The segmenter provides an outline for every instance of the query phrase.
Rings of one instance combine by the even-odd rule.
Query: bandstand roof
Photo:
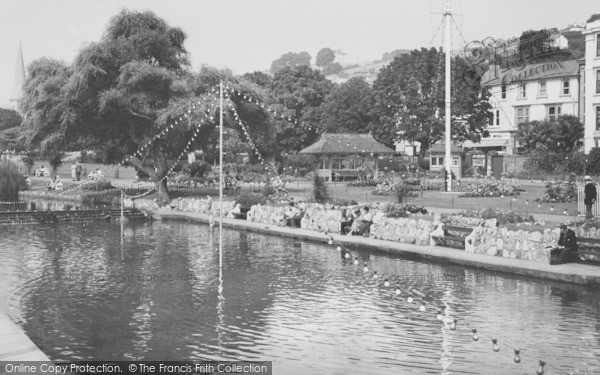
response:
[[[393,154],[394,150],[378,142],[369,134],[334,133],[324,135],[315,143],[300,151],[303,154],[340,154],[353,155],[361,154],[365,155],[373,153],[376,154]]]

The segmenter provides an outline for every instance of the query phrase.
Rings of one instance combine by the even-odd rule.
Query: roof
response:
[[[445,152],[445,143],[442,143],[431,146],[430,153],[435,154],[444,154]],[[457,153],[461,153],[463,148],[454,144],[451,144],[451,154]]]
[[[368,154],[372,153],[377,154],[393,154],[394,150],[377,142],[370,134],[331,133],[322,135],[318,141],[299,152],[303,154]]]
[[[495,147],[506,146],[510,144],[510,140],[508,139],[498,139],[482,138],[480,142],[476,142],[466,141],[463,144],[464,147],[469,148],[476,148]]]
[[[505,84],[512,84],[520,82],[538,80],[545,80],[564,77],[577,76],[579,73],[579,63],[576,59],[556,61],[549,61],[538,63],[525,65],[525,67],[514,67],[508,70],[502,71],[502,68],[493,65],[484,75],[481,81],[483,86],[495,86]]]

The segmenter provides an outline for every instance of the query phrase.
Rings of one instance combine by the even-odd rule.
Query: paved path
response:
[[[50,361],[48,357],[28,338],[19,326],[12,322],[10,318],[2,311],[0,311],[0,361]]]
[[[551,265],[541,262],[490,256],[489,255],[469,253],[462,250],[448,248],[437,246],[421,246],[356,236],[334,235],[335,240],[350,246],[361,246],[373,249],[392,253],[409,255],[413,258],[467,266],[489,270],[536,277],[591,286],[600,286],[600,267],[591,265],[572,263],[574,264]],[[288,227],[281,227],[234,219],[223,219],[223,225],[227,227],[278,235],[326,243],[329,238],[324,234],[310,230]],[[160,211],[155,213],[155,218],[177,220],[184,220],[204,223],[208,223],[208,214],[173,211]]]

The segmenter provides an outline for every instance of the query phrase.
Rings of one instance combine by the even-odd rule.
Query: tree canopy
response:
[[[181,29],[171,26],[151,12],[136,12],[124,10],[110,20],[106,31],[99,42],[92,43],[82,48],[71,67],[61,62],[43,58],[30,64],[22,110],[26,113],[23,137],[49,151],[63,145],[110,148],[115,159],[107,162],[118,162],[123,155],[132,153],[142,145],[151,144],[144,157],[130,159],[130,163],[146,172],[158,184],[159,199],[168,200],[168,193],[163,179],[170,167],[168,159],[175,157],[182,152],[202,119],[208,118],[196,142],[191,147],[206,147],[218,120],[215,115],[217,98],[210,91],[221,80],[236,88],[259,98],[263,96],[258,86],[234,77],[229,71],[203,67],[197,73],[191,72],[187,52],[184,46],[185,34]],[[234,99],[234,105],[242,117],[247,118],[251,129],[263,129],[269,119],[256,108]],[[153,141],[154,137],[177,120],[177,125],[167,136]],[[228,116],[225,124],[236,129],[240,126]],[[141,159],[153,162],[143,164]]]
[[[318,67],[324,67],[331,63],[333,63],[336,57],[335,52],[330,48],[323,48],[317,52],[315,64]]]
[[[287,67],[289,68],[293,68],[301,66],[310,66],[311,56],[308,52],[303,52],[297,53],[293,52],[289,52],[284,54],[280,57],[272,62],[271,67],[271,73],[275,74]]]
[[[572,153],[578,149],[580,141],[584,134],[584,126],[576,116],[568,115],[558,116],[557,121],[544,120],[540,121],[532,121],[525,123],[519,124],[517,135],[520,146],[525,153],[530,153],[541,150],[551,151],[555,153]]]
[[[385,67],[381,69],[373,85],[373,107],[371,128],[376,139],[391,147],[395,140],[404,139],[412,142],[417,141],[421,143],[422,156],[430,146],[442,139],[445,131],[444,122],[445,109],[444,105],[444,84],[445,80],[444,53],[434,48],[411,51],[411,54],[402,54]],[[458,142],[469,140],[477,142],[487,134],[486,128],[492,118],[491,107],[488,100],[490,93],[481,86],[480,77],[471,78],[465,76],[469,66],[459,58],[454,58],[452,66],[452,138]]]
[[[322,118],[323,130],[330,133],[368,133],[371,120],[370,108],[371,102],[371,86],[361,77],[355,77],[350,79],[336,88],[327,96],[322,105]]]

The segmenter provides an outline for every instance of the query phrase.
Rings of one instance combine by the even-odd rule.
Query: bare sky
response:
[[[314,58],[319,49],[326,47],[345,52],[342,63],[379,59],[384,52],[400,48],[406,49],[429,47],[442,16],[445,0],[167,0],[0,0],[0,106],[7,106],[12,91],[19,39],[21,40],[26,67],[34,59],[44,56],[55,58],[71,63],[80,48],[87,43],[99,40],[110,18],[122,9],[152,10],[171,25],[181,27],[187,34],[186,46],[190,53],[194,69],[203,64],[230,68],[237,74],[258,70],[267,70],[274,59],[289,51],[297,52],[308,51]],[[600,13],[600,2],[596,0],[451,0],[456,21],[464,38],[469,41],[482,39],[489,36],[496,38],[518,36],[523,30],[550,27],[564,27],[573,23],[584,23],[592,13]],[[463,43],[458,31],[454,28],[454,43]],[[440,32],[432,45],[438,46],[442,42]]]

